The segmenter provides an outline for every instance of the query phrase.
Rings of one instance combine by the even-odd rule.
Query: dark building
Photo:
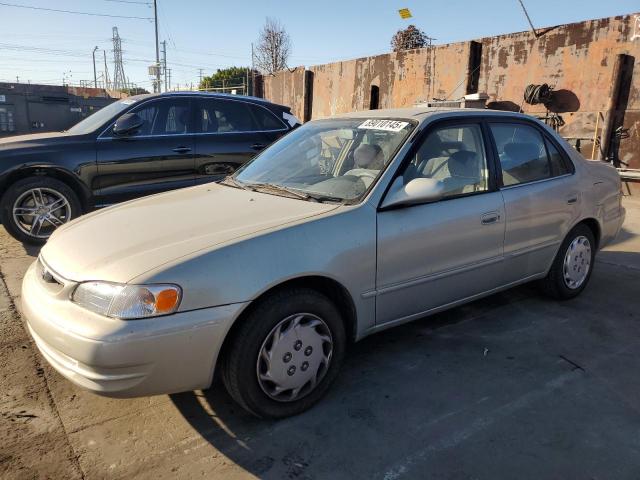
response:
[[[42,85],[19,83],[0,83],[0,137],[22,134],[65,130],[92,113],[116,100],[109,92],[103,89]]]

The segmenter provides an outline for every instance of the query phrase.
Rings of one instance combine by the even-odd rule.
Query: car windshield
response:
[[[237,186],[255,189],[263,189],[268,193],[325,201],[351,201],[359,199],[366,193],[395,155],[414,127],[414,122],[406,120],[374,118],[320,120],[308,123],[289,134],[271,146],[239,171],[232,179]]]
[[[69,133],[78,134],[87,134],[93,132],[101,127],[111,119],[117,116],[137,101],[132,98],[129,98],[114,102],[105,107],[104,107],[76,124],[68,130]]]

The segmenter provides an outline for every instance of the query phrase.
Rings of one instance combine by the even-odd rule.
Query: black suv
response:
[[[55,228],[92,209],[146,195],[220,179],[232,172],[266,146],[300,124],[288,108],[255,97],[191,92],[176,92],[164,94],[134,96],[110,104],[64,132],[16,136],[0,140],[0,217],[7,231],[16,238],[26,243],[43,244]]]

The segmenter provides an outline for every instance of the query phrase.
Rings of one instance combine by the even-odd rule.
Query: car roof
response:
[[[129,97],[128,98],[139,100],[147,99],[157,97],[159,98],[166,97],[195,96],[207,98],[216,98],[247,101],[251,103],[276,106],[287,109],[288,107],[257,97],[252,96],[222,93],[198,91],[177,91],[175,92],[168,92],[158,93],[142,94]]]
[[[381,109],[373,110],[365,110],[339,114],[328,118],[388,118],[414,120],[421,122],[434,115],[445,116],[464,116],[471,115],[506,116],[532,119],[529,116],[514,112],[485,109],[463,108],[439,107],[410,107],[406,108]]]

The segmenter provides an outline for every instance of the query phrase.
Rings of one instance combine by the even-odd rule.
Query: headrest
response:
[[[376,144],[360,144],[354,151],[354,157],[355,165],[359,167],[364,167],[372,169],[381,169],[384,165],[384,155],[380,146]]]
[[[470,177],[474,178],[479,176],[477,158],[477,154],[473,152],[465,150],[461,150],[452,154],[447,163],[448,169],[451,176]]]

